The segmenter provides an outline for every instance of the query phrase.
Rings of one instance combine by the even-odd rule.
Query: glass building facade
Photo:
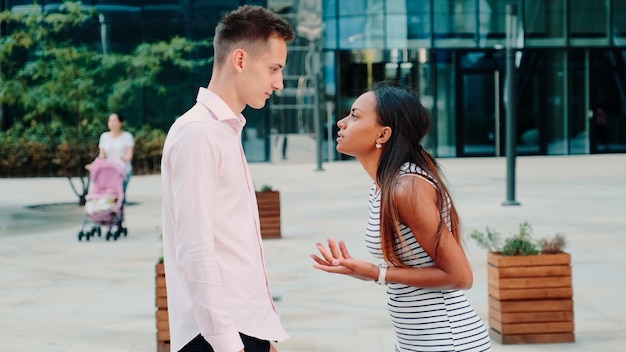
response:
[[[516,113],[517,149],[518,155],[556,155],[626,152],[626,0],[414,0],[401,1],[385,0],[336,0],[323,2],[323,16],[325,25],[324,52],[325,64],[334,68],[330,77],[326,77],[326,99],[333,99],[336,105],[336,115],[342,116],[358,93],[376,81],[395,80],[420,91],[425,105],[431,110],[435,122],[427,143],[428,148],[441,157],[486,156],[504,155],[505,150],[506,98],[506,6],[511,3],[517,7],[517,29],[515,33],[515,79],[513,103]]]
[[[356,96],[377,81],[393,80],[419,91],[425,106],[431,111],[434,123],[425,146],[438,157],[495,156],[504,155],[506,120],[506,5],[515,4],[518,10],[515,38],[515,106],[518,155],[557,155],[626,152],[626,0],[277,0],[255,1],[165,0],[84,0],[83,4],[94,6],[99,13],[101,50],[128,50],[139,42],[166,39],[176,35],[198,38],[212,37],[216,23],[222,15],[242,4],[263,5],[284,16],[296,28],[297,39],[289,45],[288,65],[285,70],[285,89],[275,95],[265,109],[246,111],[245,149],[250,161],[268,161],[278,152],[276,138],[293,134],[312,135],[327,155],[332,151],[334,123],[345,115]],[[149,96],[134,112],[127,114],[129,122],[139,125],[145,123],[164,128],[194,103],[198,87],[206,85],[210,77],[209,71],[173,76],[181,88],[167,99],[151,100]],[[33,0],[0,0],[3,9],[18,11]],[[53,10],[61,1],[38,0],[43,10]]]

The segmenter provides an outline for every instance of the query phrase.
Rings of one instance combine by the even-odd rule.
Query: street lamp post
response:
[[[503,205],[508,206],[521,204],[515,200],[515,172],[517,140],[516,133],[516,103],[515,80],[516,76],[515,59],[515,51],[517,32],[517,6],[509,3],[506,7],[506,147],[507,169],[507,198]]]

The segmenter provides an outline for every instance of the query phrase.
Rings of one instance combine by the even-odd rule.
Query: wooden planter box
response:
[[[261,235],[263,239],[281,238],[281,220],[280,197],[280,193],[277,191],[269,191],[265,192],[256,192],[260,221]]]
[[[164,264],[162,263],[157,263],[155,269],[156,297],[155,301],[156,311],[157,343],[157,352],[170,352],[170,339],[168,315],[167,298]]]
[[[574,311],[571,269],[571,256],[567,253],[526,256],[505,256],[489,252],[488,257],[489,310],[490,333],[493,339],[503,344],[553,343],[562,342],[575,342],[574,325]]]

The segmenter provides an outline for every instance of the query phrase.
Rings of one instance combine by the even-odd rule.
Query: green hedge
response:
[[[78,128],[71,128],[60,126],[33,126],[26,128],[19,123],[10,129],[0,133],[0,177],[20,177],[85,176],[87,172],[84,167],[96,157],[98,153],[99,134],[93,126]],[[166,135],[164,131],[146,126],[139,129],[129,128],[135,139],[135,147],[133,161],[133,173],[137,175],[158,173],[160,169],[161,154]]]

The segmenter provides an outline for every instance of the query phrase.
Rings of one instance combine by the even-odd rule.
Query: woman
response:
[[[126,174],[123,188],[125,192],[132,173],[132,167],[131,162],[133,155],[134,144],[134,139],[131,133],[123,130],[124,118],[122,114],[114,113],[109,116],[108,123],[108,127],[110,131],[102,133],[99,140],[99,153],[98,158],[120,163],[123,167],[125,176]]]
[[[370,215],[365,236],[367,249],[384,263],[378,265],[351,257],[345,242],[328,239],[328,249],[322,243],[316,243],[321,256],[313,254],[315,268],[328,272],[342,274],[387,285],[388,307],[396,334],[395,351],[490,351],[490,341],[485,325],[467,301],[463,291],[472,287],[473,277],[470,265],[462,247],[460,237],[460,221],[436,162],[419,144],[429,129],[431,117],[415,95],[405,89],[382,84],[356,98],[349,115],[338,121],[337,151],[358,159],[374,182],[370,191],[369,204]]]

